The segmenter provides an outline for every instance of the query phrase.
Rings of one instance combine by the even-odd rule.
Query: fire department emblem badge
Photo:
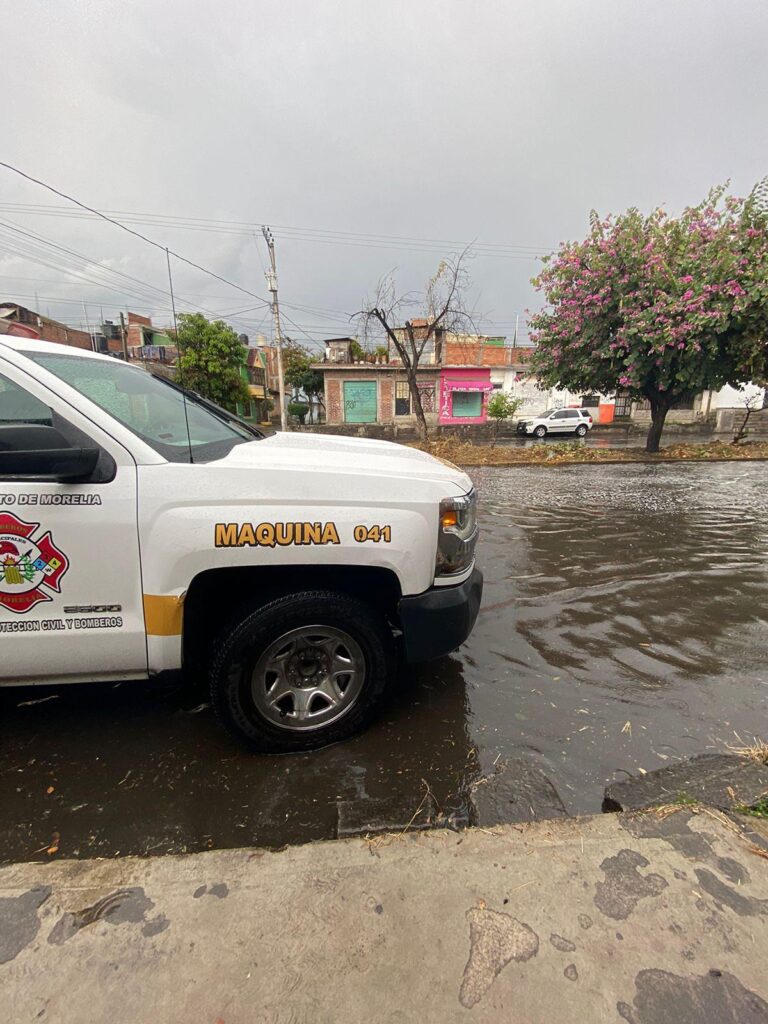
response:
[[[38,603],[52,600],[51,592],[60,593],[60,580],[70,566],[67,557],[54,545],[50,531],[34,541],[34,533],[40,529],[40,524],[24,522],[12,514],[3,511],[0,515],[0,606],[19,614],[27,612]]]

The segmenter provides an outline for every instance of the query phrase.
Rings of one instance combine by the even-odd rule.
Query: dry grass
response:
[[[768,764],[768,743],[760,739],[754,738],[752,743],[735,746],[728,745],[726,748],[729,752],[759,764]]]
[[[553,466],[575,464],[625,463],[679,461],[727,461],[768,460],[768,441],[752,441],[735,447],[726,441],[699,443],[679,442],[663,447],[658,454],[648,454],[642,447],[620,448],[594,448],[577,441],[561,444],[543,443],[531,445],[504,445],[493,448],[443,437],[427,443],[416,446],[445,461],[464,466],[505,466],[528,465]]]
[[[409,821],[399,833],[383,833],[377,836],[365,835],[362,840],[368,845],[369,852],[374,855],[379,848],[388,846],[398,840],[403,839],[429,800],[435,808],[437,803],[427,781],[423,779],[421,781],[424,788],[424,793],[420,802]]]

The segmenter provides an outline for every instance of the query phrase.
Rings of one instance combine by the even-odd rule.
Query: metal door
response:
[[[366,423],[377,422],[377,386],[375,381],[344,381],[344,407],[345,421],[351,423]]]

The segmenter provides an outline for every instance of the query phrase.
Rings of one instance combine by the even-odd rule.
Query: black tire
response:
[[[363,729],[374,717],[394,676],[394,645],[391,632],[383,618],[363,602],[339,592],[317,590],[284,595],[258,608],[244,611],[221,633],[215,645],[211,669],[211,700],[217,716],[228,731],[255,750],[268,753],[284,753],[310,750],[346,739]],[[331,632],[343,633],[351,639],[364,660],[364,669],[360,692],[338,718],[325,726],[282,727],[269,720],[257,705],[254,693],[261,680],[253,677],[259,662],[279,639],[294,630],[300,631],[309,626],[327,627]]]
[[[582,437],[586,436],[588,428],[585,424],[581,424],[577,427],[575,432],[577,436]]]
[[[533,434],[538,438],[544,438],[547,433],[547,429],[544,425],[539,425],[534,429]]]

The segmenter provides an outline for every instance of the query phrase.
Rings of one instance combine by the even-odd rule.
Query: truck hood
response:
[[[275,434],[264,439],[235,446],[219,464],[233,467],[268,468],[326,472],[330,470],[343,475],[369,475],[414,480],[427,480],[448,485],[451,491],[466,493],[473,487],[470,477],[457,467],[414,448],[386,441],[332,435],[287,432]]]

